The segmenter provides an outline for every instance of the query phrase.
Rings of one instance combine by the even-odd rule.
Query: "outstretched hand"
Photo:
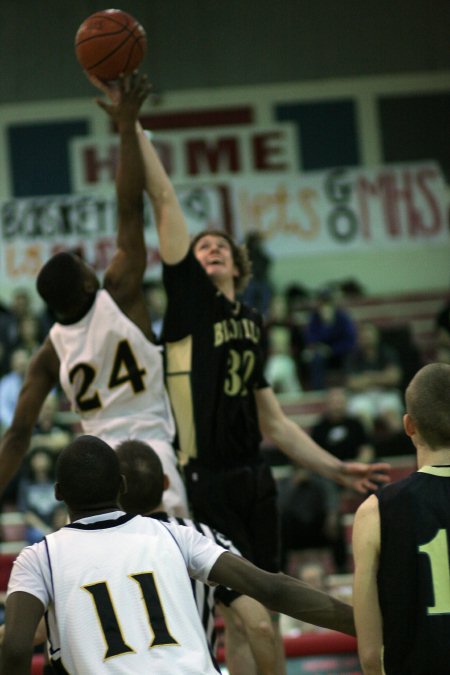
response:
[[[139,75],[137,70],[130,75],[120,75],[118,80],[110,82],[104,82],[97,77],[85,71],[85,73],[90,82],[106,96],[108,100],[97,98],[96,103],[117,123],[125,108],[129,108],[137,112],[151,91],[151,84],[149,83],[147,75]]]
[[[390,464],[381,462],[368,464],[360,462],[343,462],[340,475],[338,481],[346,487],[351,488],[362,494],[366,494],[368,492],[379,488],[380,484],[389,483],[390,479],[388,474],[391,468]]]

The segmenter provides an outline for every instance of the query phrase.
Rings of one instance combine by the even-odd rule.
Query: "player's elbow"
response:
[[[274,443],[279,445],[282,441],[285,421],[284,418],[277,415],[262,415],[259,419],[260,430],[264,438],[270,439]]]
[[[1,657],[1,664],[0,675],[6,675],[13,672],[30,672],[32,653],[33,650],[31,645],[25,645],[19,640],[15,640],[11,639],[3,642]]]
[[[358,648],[358,653],[361,666],[365,675],[381,675],[382,671],[381,664],[381,650],[373,646],[374,647]]]

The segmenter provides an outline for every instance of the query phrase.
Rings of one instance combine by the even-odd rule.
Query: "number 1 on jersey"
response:
[[[427,555],[430,562],[433,591],[435,604],[428,607],[428,615],[445,614],[450,613],[450,563],[447,533],[446,529],[440,529],[432,540],[423,545],[419,546],[419,551]]]

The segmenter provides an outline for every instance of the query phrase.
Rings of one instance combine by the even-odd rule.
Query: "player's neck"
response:
[[[436,450],[432,450],[423,446],[418,448],[417,457],[417,461],[419,469],[424,466],[435,465],[441,466],[450,465],[450,448],[441,448]]]
[[[117,511],[122,510],[120,506],[116,503],[107,503],[93,506],[94,505],[89,505],[85,507],[78,507],[73,509],[73,510],[69,508],[69,517],[71,522],[85,518],[100,515]]]
[[[236,301],[235,294],[234,279],[215,279],[214,284],[219,291],[229,300],[232,302]]]
[[[97,290],[94,292],[89,294],[81,304],[79,308],[77,308],[70,314],[66,315],[63,317],[57,315],[57,319],[58,323],[65,325],[70,325],[78,322],[85,317],[90,310],[94,303],[97,294]]]

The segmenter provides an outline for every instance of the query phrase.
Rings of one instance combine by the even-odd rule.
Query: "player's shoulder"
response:
[[[48,557],[47,552],[47,547],[45,539],[41,540],[41,541],[31,545],[25,546],[19,553],[13,564],[13,568],[21,567],[24,568],[41,566],[43,560],[47,560]]]
[[[50,336],[47,336],[42,344],[32,356],[29,366],[29,373],[34,374],[40,371],[46,371],[50,373],[55,377],[58,377],[59,371],[59,358]]]
[[[375,494],[371,494],[360,504],[356,511],[355,516],[355,521],[357,518],[359,522],[367,521],[372,519],[378,515],[379,511],[379,505],[378,496]]]

